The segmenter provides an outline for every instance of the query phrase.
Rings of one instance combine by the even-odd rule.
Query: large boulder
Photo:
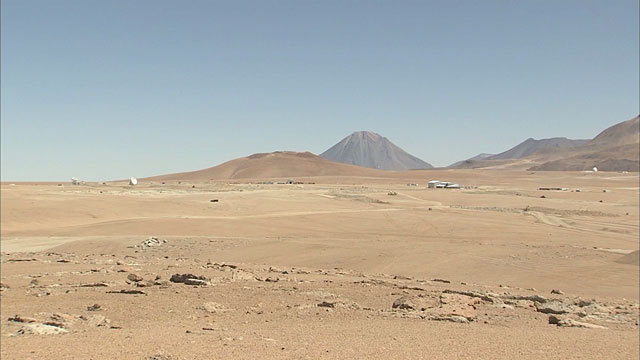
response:
[[[537,311],[542,313],[549,314],[564,314],[572,312],[571,307],[567,304],[557,300],[552,300],[544,303],[536,302],[534,303]]]

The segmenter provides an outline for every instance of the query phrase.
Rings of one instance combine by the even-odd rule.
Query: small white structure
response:
[[[449,182],[434,180],[428,182],[428,188],[439,188],[456,189],[460,189],[463,187],[459,184]]]
[[[137,178],[133,177],[131,177],[129,181],[129,185],[137,185],[138,183],[138,182]]]
[[[594,172],[598,172],[598,168],[597,167],[593,167],[592,171]]]
[[[72,184],[75,185],[79,185],[80,183],[80,182],[77,178],[73,177],[71,179]]]

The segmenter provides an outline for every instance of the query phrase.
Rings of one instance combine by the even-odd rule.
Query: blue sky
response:
[[[355,130],[375,130],[412,154],[440,167],[482,152],[501,152],[530,137],[590,138],[609,126],[636,116],[639,110],[638,1],[547,0],[533,1],[284,1],[257,1],[3,0],[1,17],[1,180],[66,180],[72,176],[88,180],[105,180],[200,169],[254,153],[284,150],[322,152]]]

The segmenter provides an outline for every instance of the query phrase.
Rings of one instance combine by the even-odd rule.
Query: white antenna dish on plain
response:
[[[80,182],[77,178],[73,177],[72,176],[71,181],[73,185],[78,185]]]
[[[138,183],[138,182],[137,178],[133,177],[131,177],[129,181],[129,185],[137,185]]]
[[[593,167],[592,171],[594,172],[598,172],[598,168],[597,167]]]

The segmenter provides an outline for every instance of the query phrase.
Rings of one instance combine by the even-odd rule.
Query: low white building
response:
[[[455,189],[459,189],[463,187],[459,184],[448,182],[436,180],[433,180],[428,182],[428,188],[440,188]]]

